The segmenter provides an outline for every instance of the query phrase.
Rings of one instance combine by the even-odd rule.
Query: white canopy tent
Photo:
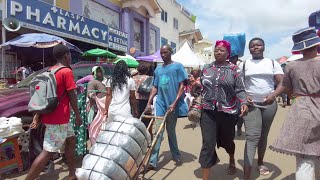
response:
[[[177,52],[172,56],[172,60],[176,62],[180,62],[184,67],[197,67],[204,66],[206,63],[197,57],[195,53],[193,51],[188,42],[189,41],[185,41],[179,51]]]

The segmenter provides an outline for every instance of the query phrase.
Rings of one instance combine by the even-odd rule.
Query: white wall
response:
[[[170,43],[172,42],[176,43],[177,49],[180,43],[181,43],[179,37],[179,32],[187,31],[195,29],[195,23],[188,17],[181,12],[181,6],[174,0],[158,0],[158,2],[163,10],[167,12],[167,22],[162,21],[161,18],[161,13],[157,14],[155,18],[150,18],[150,23],[151,23],[160,28],[160,41],[159,41],[161,44],[161,37],[165,38],[168,40],[168,44],[172,44]],[[173,21],[174,18],[178,19],[178,30],[174,28]]]

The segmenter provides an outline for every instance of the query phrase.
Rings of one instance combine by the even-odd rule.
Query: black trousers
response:
[[[144,111],[147,105],[148,101],[147,99],[138,99],[138,108],[139,118]],[[150,120],[145,118],[142,118],[142,122],[144,123],[146,127],[148,127]]]
[[[222,112],[215,111],[209,110],[203,110],[200,122],[201,129],[203,142],[202,147],[200,154],[199,162],[202,168],[209,168],[213,166],[219,162],[218,157],[215,148],[215,146],[224,148],[228,154],[234,154],[235,150],[235,145],[234,141],[235,133],[235,126],[237,122],[235,115],[229,114]]]

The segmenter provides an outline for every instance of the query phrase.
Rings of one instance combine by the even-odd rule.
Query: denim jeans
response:
[[[168,114],[165,126],[167,131],[168,136],[168,140],[171,153],[174,160],[179,159],[181,156],[180,152],[178,148],[176,133],[175,129],[176,127],[177,119],[177,115],[174,113]],[[151,166],[156,167],[157,164],[159,159],[159,153],[161,144],[163,137],[164,130],[163,129],[152,152],[150,159],[150,165],[153,165]]]

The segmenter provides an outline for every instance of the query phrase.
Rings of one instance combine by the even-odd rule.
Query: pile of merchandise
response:
[[[100,180],[119,179],[123,180],[128,179],[132,179],[137,171],[141,163],[151,141],[151,137],[143,123],[139,120],[135,118],[127,118],[119,116],[116,116],[103,127],[97,139],[97,141],[90,150],[90,153],[85,156],[81,168],[77,169],[76,173],[78,180],[98,179]]]
[[[22,122],[21,118],[13,117],[8,118],[4,117],[0,117],[0,137],[6,137],[21,133],[22,132],[23,132],[22,126]]]

